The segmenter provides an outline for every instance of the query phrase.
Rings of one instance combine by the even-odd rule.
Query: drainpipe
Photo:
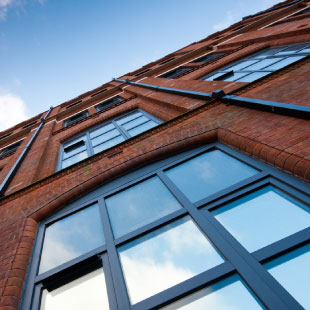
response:
[[[41,120],[40,124],[22,152],[7,175],[3,181],[0,186],[0,197],[4,195],[4,194],[15,174],[17,170],[23,161],[25,157],[30,149],[34,141],[38,135],[40,131],[44,125],[46,119],[52,111],[53,108],[52,105],[46,114]]]

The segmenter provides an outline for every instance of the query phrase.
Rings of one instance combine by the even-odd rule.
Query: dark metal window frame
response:
[[[310,53],[299,53],[279,55],[275,54],[275,55],[265,55],[259,56],[262,51],[283,48],[277,52],[283,51],[287,48],[300,45],[308,44],[308,49],[310,46],[310,42],[303,42],[305,43],[300,43],[282,46],[271,47],[269,48],[265,48],[260,51],[250,55],[242,58],[223,67],[213,71],[204,76],[199,79],[202,80],[209,80],[207,81],[217,80],[215,81],[221,80],[225,81],[226,77],[234,75],[234,73],[245,73],[244,76],[235,79],[228,82],[237,81],[246,77],[253,73],[262,72],[266,73],[266,77],[269,73],[270,74],[287,66],[286,65],[278,69],[272,70],[268,70],[268,66],[274,65],[270,64],[265,67],[261,69],[251,70],[246,68],[255,64],[256,63],[250,64],[244,68],[237,70],[230,69],[234,66],[240,64],[249,60],[257,60],[257,62],[266,59],[279,59],[278,62],[279,62],[287,58],[298,56],[302,56],[306,57],[310,55]],[[222,74],[211,80],[207,78],[211,77],[217,74]]]
[[[79,138],[85,136],[86,138],[85,144],[88,157],[94,155],[94,152],[91,145],[91,141],[90,134],[91,132],[96,130],[101,127],[105,126],[111,123],[112,123],[122,136],[123,136],[124,140],[128,140],[128,139],[132,138],[123,127],[117,124],[116,121],[124,117],[134,113],[136,112],[140,112],[150,120],[151,120],[159,124],[162,122],[162,121],[144,111],[140,109],[136,109],[129,112],[120,115],[108,121],[102,123],[96,126],[92,127],[85,131],[75,136],[61,145],[58,162],[57,167],[57,171],[63,169],[62,166],[63,159],[64,155],[64,150],[66,147],[66,145]],[[71,158],[73,156],[78,155],[76,154],[72,155],[65,159],[67,159]],[[110,138],[113,139],[114,137]],[[81,151],[82,152],[85,150]]]
[[[100,102],[95,107],[97,111],[102,111],[109,107],[113,105],[121,102],[125,100],[125,99],[118,95],[117,95],[113,97]]]
[[[13,154],[20,146],[23,140],[21,140],[19,141],[14,143],[6,147],[1,150],[0,151],[0,159],[7,156],[8,155]]]
[[[130,309],[135,310],[156,309],[177,300],[232,274],[238,274],[261,302],[268,309],[303,309],[300,305],[264,268],[262,264],[289,251],[302,246],[310,241],[310,228],[305,229],[269,245],[252,253],[248,252],[213,216],[209,211],[214,209],[266,186],[271,185],[293,198],[303,203],[309,212],[309,184],[276,169],[270,166],[219,143],[215,143],[185,152],[149,165],[110,182],[79,199],[39,224],[27,278],[20,310],[39,309],[41,292],[44,287],[56,287],[65,284],[67,279],[72,280],[73,271],[80,270],[82,265],[87,265],[87,271],[103,266],[106,278],[107,290],[111,309]],[[211,241],[222,255],[226,258],[225,262],[133,305],[130,304],[117,248],[122,245],[185,216],[190,216],[200,229]],[[40,254],[42,250],[45,227],[50,224],[91,205],[98,202],[106,244],[52,269],[40,275],[36,275],[39,266]],[[108,197],[156,175],[165,184],[183,208],[129,233],[119,238],[114,239],[113,234],[104,199]],[[225,153],[258,170],[257,174],[201,200],[195,203],[191,203],[166,175],[165,171],[190,159],[217,148]],[[81,276],[78,272],[75,277]]]
[[[64,127],[67,127],[72,125],[89,116],[89,114],[88,110],[84,110],[72,116],[65,120],[64,125]],[[75,119],[76,118],[78,119]]]
[[[173,79],[177,78],[183,74],[191,70],[193,68],[185,67],[178,67],[159,76],[158,77],[162,78],[166,78]]]
[[[225,53],[223,52],[213,52],[215,53],[210,53],[202,56],[190,62],[191,63],[196,63],[200,62],[204,63],[212,61],[217,59],[225,55]]]

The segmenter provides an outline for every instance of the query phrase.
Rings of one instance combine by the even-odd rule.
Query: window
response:
[[[11,132],[9,133],[8,133],[0,137],[0,140],[4,139],[10,136],[11,134],[12,136],[12,132]]]
[[[37,121],[34,121],[24,126],[23,125],[23,129],[27,128],[37,123]]]
[[[136,74],[135,75],[135,76],[139,76],[146,73],[150,71],[152,69],[147,69],[145,70],[144,70]]]
[[[192,69],[190,68],[184,68],[180,67],[180,68],[175,69],[171,71],[160,76],[158,77],[164,78],[168,78],[173,79],[178,77],[184,73],[189,71]]]
[[[11,154],[15,152],[21,144],[22,141],[19,141],[19,142],[12,144],[11,145],[6,147],[1,150],[0,151],[0,158],[4,157]]]
[[[30,269],[21,309],[82,309],[161,309],[165,310],[188,309],[210,309],[214,310],[231,309],[308,309],[310,305],[308,290],[309,284],[310,226],[309,185],[271,167],[218,143],[214,143],[151,164],[113,181],[88,194],[39,224],[34,251]],[[117,120],[124,124],[124,117]]]
[[[105,92],[106,90],[107,92],[107,89],[103,89],[103,90],[97,92],[91,95],[91,97],[97,96]]]
[[[112,98],[104,101],[100,103],[96,106],[96,109],[99,111],[101,111],[113,105],[123,101],[124,100],[123,98],[119,96],[116,96]]]
[[[158,125],[160,122],[159,120],[141,110],[135,110],[135,111],[128,113],[87,131],[63,144],[61,148],[58,170],[65,168],[86,158],[111,147]]]
[[[208,62],[212,60],[216,59],[224,55],[224,53],[212,53],[208,54],[192,61],[193,63],[202,62]]]
[[[81,100],[78,101],[73,103],[67,106],[66,105],[66,109],[68,109],[72,107],[77,105],[83,101]]]
[[[87,110],[85,111],[84,111],[73,116],[69,118],[65,121],[65,127],[67,127],[76,123],[81,120],[85,118],[89,115]]]
[[[293,63],[309,55],[310,53],[310,43],[305,43],[303,44],[296,44],[288,46],[275,47],[266,49],[228,65],[200,79],[205,80],[237,81],[240,82],[251,82]]]

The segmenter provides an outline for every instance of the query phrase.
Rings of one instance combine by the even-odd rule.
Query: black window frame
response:
[[[89,264],[90,268],[100,261],[103,267],[107,278],[106,283],[111,309],[134,310],[157,309],[191,294],[221,279],[237,274],[242,278],[253,293],[267,309],[291,309],[298,310],[303,308],[264,268],[262,264],[308,243],[310,239],[310,227],[302,230],[252,253],[248,252],[212,215],[209,211],[222,205],[266,186],[271,185],[284,192],[291,197],[301,202],[310,210],[309,197],[310,193],[309,184],[262,162],[239,152],[223,144],[217,142],[178,154],[146,166],[112,181],[108,183],[70,204],[63,209],[47,219],[39,223],[20,310],[38,309],[40,301],[40,293],[44,285],[56,278],[62,279],[84,263]],[[117,247],[140,237],[188,215],[215,246],[222,255],[226,258],[225,262],[133,305],[130,304]],[[105,238],[105,245],[37,276],[36,271],[38,267],[43,244],[44,230],[47,225],[88,206],[98,201]],[[114,239],[110,221],[104,199],[155,175],[165,184],[171,193],[179,202],[183,208],[118,238]],[[258,170],[257,174],[201,200],[192,204],[188,199],[167,176],[164,171],[176,166],[190,159],[213,150],[219,150]],[[31,301],[35,302],[34,307],[30,308]]]
[[[192,70],[192,68],[184,67],[180,67],[176,68],[157,77],[164,78],[174,79],[179,77],[185,73],[191,70]]]
[[[1,150],[0,151],[0,159],[1,159],[9,155],[14,153],[20,146],[23,140],[19,140],[21,141],[18,141],[6,147]]]
[[[96,130],[101,127],[105,126],[112,123],[119,132],[123,137],[124,141],[132,138],[126,130],[121,126],[115,123],[120,119],[129,115],[137,112],[141,112],[144,116],[153,121],[157,123],[158,125],[162,123],[162,121],[150,114],[140,109],[135,109],[131,111],[120,115],[116,117],[93,127],[92,127],[85,131],[62,143],[58,159],[57,167],[57,171],[61,170],[66,168],[62,168],[62,164],[64,155],[64,150],[67,144],[69,144],[73,141],[83,137],[86,137],[85,143],[86,147],[87,154],[88,154],[87,158],[91,156],[95,155],[93,150],[92,150],[90,134],[91,132]],[[78,144],[81,141],[77,141],[74,145]],[[67,158],[66,159],[70,158],[70,156]]]
[[[64,127],[68,127],[75,124],[83,119],[88,117],[89,115],[89,114],[88,110],[84,110],[72,116],[65,120],[64,125]]]
[[[119,103],[120,103],[125,100],[125,99],[118,95],[117,95],[113,97],[100,102],[101,103],[96,104],[95,107],[97,111],[102,111],[110,107]]]
[[[205,63],[215,60],[225,55],[225,53],[223,52],[217,52],[213,53],[209,53],[198,58],[190,62],[193,63],[201,63],[199,62]]]
[[[275,64],[287,58],[299,56],[310,57],[310,52],[306,53],[290,53],[278,55],[276,54],[279,52],[285,51],[285,49],[295,46],[305,46],[299,50],[305,49],[310,47],[310,42],[302,42],[304,43],[289,44],[291,45],[276,46],[263,49],[250,55],[237,60],[207,74],[200,78],[200,80],[211,81],[218,81],[237,82],[242,79],[245,78],[253,73],[261,72],[262,73],[267,73],[263,76],[259,78],[265,77],[272,73],[282,69],[299,61],[304,60],[302,59],[298,60],[282,67],[274,70],[270,69],[268,71],[268,67],[274,64],[270,64],[261,69],[252,70],[247,68],[251,66],[260,61],[267,59],[279,59]],[[256,60],[257,62],[248,65],[238,70],[233,70],[234,66],[242,63],[249,60]],[[225,78],[229,77],[234,75],[234,73],[244,73],[244,75],[238,78],[227,81]],[[276,50],[275,54],[269,54],[261,57],[262,52]],[[217,75],[216,77],[212,79],[212,76],[214,76]],[[240,81],[243,82],[251,82],[249,81]],[[252,81],[260,79],[258,78]]]

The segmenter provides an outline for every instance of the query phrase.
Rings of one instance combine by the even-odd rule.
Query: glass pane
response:
[[[233,75],[228,76],[218,80],[227,81],[235,81],[240,78],[245,76],[246,75],[250,73],[247,72],[234,72]]]
[[[280,46],[282,47],[269,48],[257,53],[258,54],[252,55],[254,56],[251,56],[256,58],[256,57],[260,58],[265,57],[267,56],[276,54],[277,52],[282,50],[286,47]]]
[[[244,197],[215,210],[212,213],[222,224],[245,248],[251,252],[261,248],[279,240],[303,229],[309,227],[310,223],[310,217],[308,212],[302,208],[302,204],[292,199],[288,196],[271,186],[266,187]]]
[[[139,125],[148,121],[150,119],[146,118],[148,117],[142,116],[136,119],[126,123],[126,124],[123,125],[124,129],[126,129],[127,130]]]
[[[128,131],[130,135],[130,136],[134,136],[139,134],[140,133],[141,133],[158,125],[157,123],[151,120],[147,122],[132,129]]]
[[[288,54],[294,54],[298,52],[298,51],[304,47],[305,47],[306,44],[301,44],[303,45],[296,45],[290,46],[277,53],[277,55]]]
[[[137,112],[133,113],[116,121],[117,124],[120,125],[121,125],[134,119],[138,117],[144,115],[140,112]]]
[[[62,168],[65,168],[82,160],[88,157],[87,151],[83,151],[85,152],[82,152],[67,159],[63,160],[62,164]]]
[[[114,129],[110,131],[95,138],[91,140],[92,145],[93,147],[99,144],[109,140],[115,137],[120,135],[119,131],[116,129]]]
[[[82,141],[86,141],[86,136],[81,136],[83,137],[80,137],[69,142],[64,144],[64,148],[66,148],[78,142]]]
[[[237,64],[230,67],[225,68],[225,70],[229,71],[231,71],[229,70],[238,71],[242,69],[255,63],[259,61],[257,60],[253,60],[249,59],[251,60],[245,60],[240,63]]]
[[[208,240],[190,219],[188,216],[171,224],[165,226],[125,245],[118,248],[127,286],[131,300],[133,304],[164,290],[224,262],[223,258],[219,254]]]
[[[116,238],[141,227],[177,210],[182,209],[180,205],[160,180],[158,177],[153,177],[149,179],[133,186],[106,199],[106,203],[108,210],[114,234]]]
[[[281,61],[274,64],[265,68],[267,70],[277,70],[284,67],[301,59],[305,57],[306,56],[293,56],[295,57],[290,57],[286,58]]]
[[[110,310],[109,306],[107,293],[104,273],[102,269],[98,269],[80,278],[49,292],[45,289],[43,290],[41,300],[41,310],[83,310],[87,309],[96,310]]]
[[[280,58],[267,58],[269,59],[264,59],[246,68],[246,70],[258,70],[262,69],[267,66],[272,64],[282,59]]]
[[[45,272],[57,266],[69,261],[98,247],[105,243],[104,235],[103,234],[98,205],[96,204],[91,206],[66,217],[52,224],[46,228],[40,265],[39,273]]]
[[[238,82],[251,82],[256,80],[272,72],[255,72],[253,73],[252,73],[238,80]]]
[[[210,76],[203,78],[203,80],[213,80],[220,76],[223,76],[221,75],[225,74],[225,72],[218,72]]]
[[[85,145],[84,141],[79,141],[81,142],[77,142],[76,144],[69,147],[64,148],[63,157],[63,159],[65,159],[74,155],[75,154],[82,152],[84,150],[86,150],[86,143]]]
[[[168,176],[189,199],[192,202],[197,201],[232,185],[256,174],[257,170],[254,169],[219,150],[216,150],[207,152],[166,171]]]
[[[310,244],[307,245],[280,257],[269,262],[264,265],[266,268],[289,293],[306,309],[310,309],[310,297],[309,293],[310,281]]]
[[[235,275],[220,281],[207,287],[172,304],[162,308],[162,310],[208,310],[206,309],[215,310],[256,310],[265,309],[247,287],[238,275]]]
[[[308,47],[303,49],[298,52],[299,53],[310,53],[310,48],[308,45]]]
[[[107,125],[99,128],[91,132],[90,133],[90,138],[93,138],[97,136],[107,132],[115,128],[115,126],[111,123]]]
[[[93,150],[95,154],[111,147],[120,143],[124,141],[124,140],[123,136],[117,136],[117,137],[97,146],[93,148]]]

